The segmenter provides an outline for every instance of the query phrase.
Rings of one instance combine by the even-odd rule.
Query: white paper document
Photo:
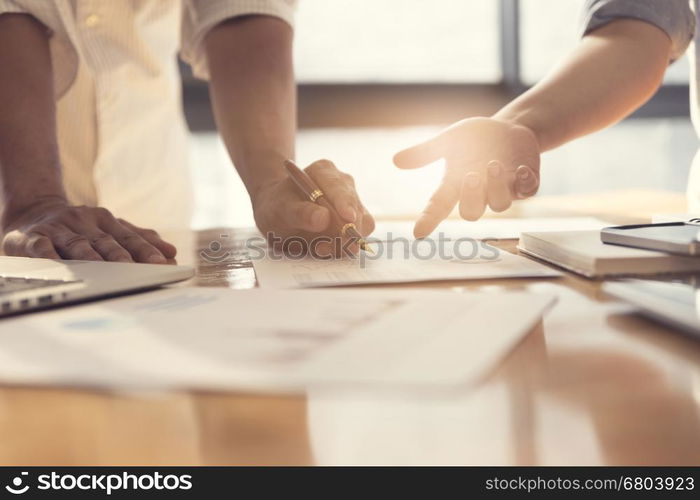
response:
[[[279,252],[253,262],[260,287],[281,288],[335,286],[386,283],[401,283],[446,280],[465,280],[498,278],[553,277],[561,276],[560,272],[532,260],[509,253],[483,242],[474,240],[455,246],[450,243],[439,246],[430,241],[416,240],[410,243],[398,242],[383,242],[370,244],[376,254],[362,253],[355,258],[347,258],[326,260],[309,257],[299,258],[283,257]]]
[[[483,218],[477,221],[472,221],[449,219],[442,221],[429,237],[436,240],[441,232],[444,237],[453,239],[470,238],[482,240],[487,239],[518,239],[523,232],[565,231],[576,230],[598,230],[613,225],[600,219],[592,217],[541,217],[537,218]],[[413,240],[413,229],[416,221],[401,220],[377,222],[375,230],[370,237],[384,242],[401,238]]]
[[[531,330],[554,300],[551,295],[526,293],[459,293],[428,291],[365,290],[237,291],[227,289],[178,287],[127,297],[0,320],[0,384],[79,386],[121,389],[178,388],[212,390],[303,391],[307,388],[341,384],[400,385],[470,384],[486,374]]]

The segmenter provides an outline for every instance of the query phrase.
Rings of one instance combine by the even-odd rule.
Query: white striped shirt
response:
[[[158,229],[188,227],[192,209],[192,189],[187,166],[187,132],[181,109],[180,80],[177,65],[178,49],[200,79],[209,77],[202,43],[207,31],[224,20],[241,15],[259,14],[276,16],[291,24],[297,0],[0,0],[0,13],[27,13],[42,22],[51,32],[50,45],[56,90],[58,139],[66,191],[72,204],[102,205],[118,216],[138,225]]]

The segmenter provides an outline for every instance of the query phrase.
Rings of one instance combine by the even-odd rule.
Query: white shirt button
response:
[[[100,21],[100,17],[96,14],[91,14],[86,17],[84,22],[86,27],[90,28],[94,27],[98,25]]]

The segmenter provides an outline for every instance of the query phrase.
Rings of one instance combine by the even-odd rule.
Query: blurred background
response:
[[[410,216],[421,210],[440,178],[442,170],[438,164],[419,171],[398,171],[390,161],[397,150],[428,137],[450,123],[469,116],[488,115],[541,78],[569,52],[581,35],[582,0],[401,0],[365,0],[300,0],[295,37],[295,56],[299,96],[298,160],[301,165],[325,157],[355,177],[359,192],[370,211],[379,216]],[[670,67],[663,87],[645,107],[619,125],[577,141],[543,156],[541,194],[570,194],[633,188],[648,188],[684,191],[690,164],[699,144],[689,121],[688,64],[686,56]],[[197,197],[195,228],[254,225],[248,198],[215,131],[205,82],[194,80],[183,65],[183,92],[186,114],[192,134],[191,162]]]

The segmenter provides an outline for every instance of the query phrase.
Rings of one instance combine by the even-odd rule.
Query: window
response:
[[[499,1],[492,0],[301,0],[298,9],[295,54],[298,79],[300,83],[419,83],[444,82],[495,83],[501,79],[499,56]]]
[[[522,81],[529,85],[534,83],[540,79],[578,43],[581,30],[582,12],[586,0],[520,0]],[[688,84],[689,78],[689,65],[687,55],[670,67],[666,74],[665,83],[670,84]]]
[[[579,41],[583,0],[300,0],[296,20],[295,48],[296,74],[299,85],[299,122],[300,128],[445,124],[465,116],[491,113],[513,98],[515,94],[538,81],[571,51]],[[688,117],[689,58],[684,57],[669,68],[665,77],[665,85],[650,102],[635,113],[634,117]],[[185,112],[192,130],[206,130],[214,127],[205,85],[185,76]]]

